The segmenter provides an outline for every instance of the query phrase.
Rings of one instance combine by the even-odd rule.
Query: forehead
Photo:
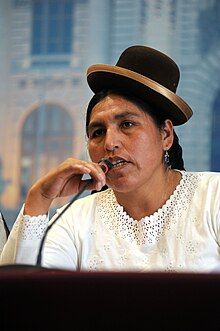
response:
[[[122,96],[113,94],[111,94],[107,96],[102,100],[96,104],[92,110],[90,118],[90,122],[98,118],[102,118],[110,116],[116,116],[116,115],[121,113],[125,114],[130,115],[145,116],[147,115],[147,113],[143,111],[143,109],[135,103],[129,100]]]

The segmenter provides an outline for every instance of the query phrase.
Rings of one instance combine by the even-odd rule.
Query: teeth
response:
[[[118,162],[113,163],[115,162],[112,163],[114,167],[118,167],[121,166],[127,162],[123,161],[116,161]]]

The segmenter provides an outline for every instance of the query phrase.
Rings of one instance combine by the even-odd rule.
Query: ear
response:
[[[173,131],[173,124],[171,120],[167,119],[166,121],[165,119],[164,125],[161,131],[162,136],[162,140],[163,150],[169,150],[171,147],[173,143],[174,136]]]

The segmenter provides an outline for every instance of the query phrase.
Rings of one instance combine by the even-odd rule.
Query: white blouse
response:
[[[220,174],[208,172],[182,172],[182,178],[172,195],[162,207],[152,215],[145,217],[138,221],[131,218],[117,202],[114,193],[111,189],[78,199],[59,219],[48,232],[43,251],[43,266],[48,267],[76,270],[99,271],[143,271],[214,272],[220,271]],[[44,215],[36,217],[23,216],[21,212],[14,225],[1,257],[1,264],[20,263],[35,264],[40,242],[47,226],[48,218]],[[62,207],[56,213],[61,213]],[[50,222],[54,222],[55,215]]]

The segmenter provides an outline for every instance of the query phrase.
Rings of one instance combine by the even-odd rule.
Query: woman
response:
[[[15,224],[2,254],[2,263],[35,263],[40,241],[47,226],[47,214],[54,198],[71,195],[78,192],[86,183],[81,177],[88,173],[94,180],[88,184],[94,194],[77,200],[69,207],[48,232],[43,251],[43,266],[75,270],[144,271],[178,271],[213,272],[219,270],[220,216],[220,175],[213,173],[189,173],[184,170],[181,148],[172,125],[180,125],[188,121],[192,114],[190,107],[175,93],[179,79],[179,71],[177,66],[170,58],[158,51],[144,46],[132,46],[124,51],[115,66],[105,65],[93,65],[88,70],[88,84],[95,94],[88,105],[86,124],[88,139],[88,149],[92,162],[88,162],[71,158],[65,161],[42,178],[30,189],[23,210]],[[113,166],[105,175],[99,163],[104,157]]]

